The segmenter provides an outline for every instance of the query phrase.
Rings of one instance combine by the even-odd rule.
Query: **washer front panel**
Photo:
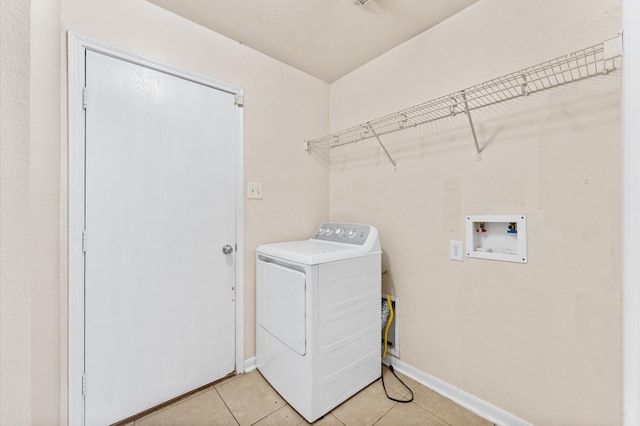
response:
[[[305,273],[273,263],[258,259],[261,276],[259,281],[263,283],[259,300],[260,306],[260,313],[257,317],[258,324],[283,343],[301,355],[306,355],[306,334],[305,330],[306,308],[306,299],[305,295],[306,281]]]

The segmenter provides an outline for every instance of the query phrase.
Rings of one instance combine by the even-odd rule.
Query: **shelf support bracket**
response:
[[[396,170],[397,166],[396,162],[393,160],[386,148],[382,142],[378,134],[376,133],[371,124],[368,124],[368,128],[372,133],[385,153],[389,160],[393,165],[394,166],[394,170]]]
[[[481,150],[479,146],[477,137],[472,119],[468,105],[466,94],[464,90],[461,91],[461,92],[466,114],[469,122],[475,145],[478,156],[481,154]]]

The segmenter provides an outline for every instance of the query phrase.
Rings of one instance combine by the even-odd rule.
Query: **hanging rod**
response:
[[[377,139],[392,163],[396,165],[380,140],[381,136],[408,128],[421,125],[462,113],[467,114],[478,154],[480,150],[471,118],[470,111],[497,104],[508,100],[535,93],[613,71],[620,65],[614,60],[622,55],[622,35],[604,42],[479,84],[369,121],[365,123],[344,129],[316,139],[304,141],[306,150],[322,146],[334,148],[354,143],[371,138]]]

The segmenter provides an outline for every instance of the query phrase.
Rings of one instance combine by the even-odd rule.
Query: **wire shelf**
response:
[[[366,122],[316,139],[305,141],[307,150],[322,146],[334,148],[375,137],[384,149],[379,136],[428,123],[462,113],[467,114],[473,132],[473,125],[470,114],[471,111],[537,92],[608,73],[617,69],[619,64],[614,60],[621,55],[620,49],[621,41],[619,37],[599,44],[476,85]],[[476,150],[480,151],[476,139]]]

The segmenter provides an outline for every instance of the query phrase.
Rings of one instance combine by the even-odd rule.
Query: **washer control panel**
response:
[[[361,224],[333,223],[323,223],[318,229],[312,239],[345,243],[357,245],[364,245],[370,233],[370,226]]]

